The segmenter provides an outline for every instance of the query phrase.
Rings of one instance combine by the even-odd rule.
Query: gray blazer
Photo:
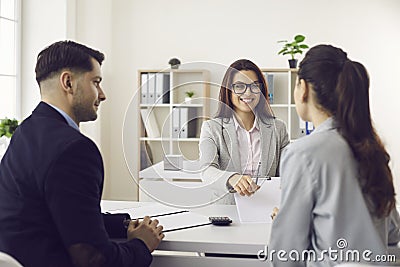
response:
[[[317,127],[312,134],[295,141],[286,148],[282,155],[281,164],[281,177],[282,195],[279,213],[273,222],[268,250],[283,250],[288,253],[292,250],[297,250],[300,254],[304,250],[310,249],[316,252],[317,257],[325,256],[324,261],[316,262],[285,262],[273,261],[275,266],[332,266],[341,262],[332,260],[322,251],[331,249],[336,251],[340,245],[343,252],[348,249],[362,252],[368,250],[372,251],[372,258],[386,253],[387,245],[397,243],[400,239],[400,220],[396,209],[388,218],[377,218],[370,213],[370,209],[365,199],[357,178],[358,172],[358,165],[348,144],[335,128],[332,119],[328,119]]]
[[[203,122],[201,130],[199,146],[200,154],[200,164],[202,172],[202,180],[208,184],[212,184],[213,196],[213,200],[219,200],[219,203],[228,204],[235,204],[233,195],[228,193],[227,182],[228,178],[237,173],[241,173],[241,167],[238,146],[238,140],[234,124],[233,118],[226,119],[216,118]],[[265,123],[258,119],[257,122],[259,125],[261,140],[261,157],[260,176],[278,176],[279,164],[281,151],[289,142],[285,123],[278,119],[270,119]]]

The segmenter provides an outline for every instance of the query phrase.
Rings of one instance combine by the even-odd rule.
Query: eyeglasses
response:
[[[262,83],[258,82],[255,82],[250,84],[242,83],[236,83],[232,84],[232,88],[235,93],[236,94],[241,95],[245,93],[248,87],[249,88],[250,88],[251,93],[256,94],[257,94],[261,93]]]

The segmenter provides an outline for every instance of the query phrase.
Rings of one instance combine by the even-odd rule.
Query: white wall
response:
[[[400,107],[395,103],[400,97],[398,85],[400,54],[395,52],[400,41],[400,0],[373,0],[369,1],[357,0],[350,1],[344,0],[333,1],[319,0],[297,1],[295,5],[292,0],[272,1],[261,0],[235,1],[228,0],[178,1],[165,1],[161,0],[145,1],[120,0],[113,2],[113,71],[120,78],[113,80],[113,88],[119,89],[109,91],[108,96],[112,106],[110,126],[113,130],[110,149],[112,156],[109,163],[114,188],[107,197],[118,198],[130,196],[127,191],[133,184],[121,179],[127,175],[124,160],[121,155],[122,148],[120,139],[124,113],[131,97],[135,94],[135,87],[137,83],[137,69],[155,69],[168,67],[167,61],[172,57],[178,57],[182,62],[201,61],[209,61],[227,65],[240,58],[249,58],[262,67],[287,67],[287,58],[276,55],[280,47],[275,41],[292,37],[299,32],[306,35],[308,44],[330,43],[344,48],[348,53],[350,58],[362,62],[369,70],[371,77],[371,105],[376,126],[393,158],[393,168],[396,179],[396,190],[400,191],[400,131],[395,114],[400,114]],[[133,141],[139,138],[133,130],[129,146],[136,150],[137,144]]]
[[[32,111],[40,100],[40,95],[39,88],[36,82],[34,70],[36,62],[37,55],[43,48],[56,41],[69,39],[84,43],[96,49],[100,50],[106,54],[106,60],[102,70],[105,79],[103,83],[104,87],[109,87],[112,76],[110,72],[112,66],[111,61],[112,57],[108,57],[111,52],[111,29],[112,25],[111,16],[111,0],[86,0],[82,1],[70,0],[31,0],[22,2],[22,41],[21,50],[22,57],[21,80],[22,117],[25,118],[30,115]],[[81,124],[81,131],[92,138],[98,145],[104,156],[104,163],[107,171],[109,153],[108,149],[109,145],[109,133],[107,110],[111,108],[104,105],[101,110],[99,119],[94,122],[85,123]],[[107,194],[109,180],[105,180],[104,193]]]
[[[40,91],[35,79],[35,67],[37,54],[46,46],[55,41],[66,38],[66,18],[67,14],[66,9],[66,0],[26,0],[21,2],[21,31],[22,29],[21,39],[22,43],[21,48],[21,102],[21,110],[22,118],[29,116],[34,108],[40,100]]]
[[[335,1],[321,0],[294,1],[252,0],[244,1],[221,0],[151,1],[129,0],[76,0],[75,23],[71,22],[71,15],[66,16],[65,2],[73,0],[23,0],[25,18],[32,24],[28,30],[24,30],[23,57],[30,59],[23,62],[24,115],[30,112],[37,100],[34,79],[29,76],[33,71],[35,57],[42,47],[55,39],[73,35],[77,39],[106,52],[106,60],[103,67],[105,89],[108,99],[102,106],[100,120],[85,129],[100,144],[106,167],[106,185],[104,199],[136,199],[136,186],[128,172],[123,154],[122,131],[125,112],[136,90],[138,69],[156,69],[168,67],[167,61],[172,57],[178,57],[182,62],[207,61],[228,65],[238,58],[249,58],[261,67],[287,67],[287,58],[276,55],[280,47],[275,41],[292,37],[298,33],[305,34],[309,45],[328,43],[342,47],[348,53],[350,58],[361,62],[368,68],[371,78],[371,105],[374,121],[392,157],[392,166],[396,182],[396,190],[400,191],[400,128],[397,124],[396,114],[400,114],[400,107],[396,102],[400,97],[398,85],[400,54],[396,52],[400,41],[400,1],[394,0],[339,0]],[[129,131],[133,133],[123,139],[133,167],[138,161],[136,126],[135,122]]]

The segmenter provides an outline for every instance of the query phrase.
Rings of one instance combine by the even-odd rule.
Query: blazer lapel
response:
[[[236,131],[234,125],[233,119],[231,119],[227,122],[223,122],[223,131],[224,139],[226,143],[226,147],[228,147],[228,151],[233,163],[235,170],[241,172],[241,167],[239,155],[239,151],[237,151],[238,147],[238,141]]]
[[[275,130],[273,124],[267,123],[268,124],[263,123],[259,118],[260,135],[261,147],[261,170],[260,174],[263,175],[268,175],[270,169],[274,161],[276,152],[276,135]]]

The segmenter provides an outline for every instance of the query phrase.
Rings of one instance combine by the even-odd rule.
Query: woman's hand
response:
[[[244,175],[236,174],[232,176],[231,176],[228,181],[231,186],[236,190],[236,192],[243,196],[245,195],[250,196],[256,192],[256,191],[261,187],[254,183],[254,182],[250,176],[248,175]]]
[[[276,207],[275,206],[271,214],[271,219],[274,220],[277,215],[279,211],[280,210]]]

